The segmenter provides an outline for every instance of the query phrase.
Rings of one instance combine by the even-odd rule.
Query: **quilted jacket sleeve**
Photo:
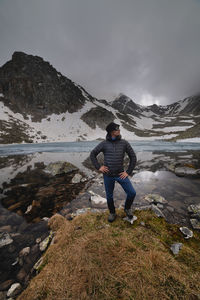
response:
[[[128,141],[126,147],[126,152],[128,155],[130,160],[128,168],[126,172],[129,174],[127,175],[131,175],[132,172],[135,167],[137,160],[136,154],[135,153],[133,149],[129,143]]]
[[[90,158],[93,164],[98,171],[100,167],[100,165],[96,157],[99,153],[103,151],[104,141],[99,144],[92,150],[90,154]]]

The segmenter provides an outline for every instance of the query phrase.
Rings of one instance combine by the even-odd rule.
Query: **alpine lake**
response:
[[[30,279],[36,272],[34,266],[45,250],[45,242],[49,243],[51,239],[48,227],[48,218],[57,213],[61,214],[70,220],[73,216],[88,210],[92,211],[99,210],[105,211],[107,207],[102,174],[94,169],[89,158],[90,152],[100,141],[86,142],[29,144],[0,145],[0,292],[5,293],[13,283],[20,282],[23,288],[27,285]],[[129,177],[137,193],[133,205],[133,209],[148,209],[152,204],[161,212],[168,222],[192,229],[191,214],[187,207],[200,204],[200,143],[174,143],[158,141],[150,142],[130,142],[137,155],[137,164],[132,176]],[[124,206],[125,198],[125,193],[120,185],[116,183],[114,193],[115,208],[120,208]],[[102,155],[98,155],[99,161],[103,163]],[[125,168],[128,163],[128,157],[125,157]],[[199,224],[198,217],[195,224]]]

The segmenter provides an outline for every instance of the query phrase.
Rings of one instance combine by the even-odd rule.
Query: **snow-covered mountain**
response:
[[[0,69],[0,143],[28,143],[65,141],[90,140],[105,138],[105,128],[108,123],[113,121],[121,125],[121,132],[123,137],[129,140],[161,139],[198,137],[200,136],[198,129],[200,118],[200,96],[194,96],[174,103],[166,106],[160,106],[154,105],[145,107],[137,104],[131,99],[125,95],[121,94],[113,101],[109,102],[104,99],[99,100],[92,96],[82,87],[61,74],[51,65],[40,57],[26,54],[22,52],[14,52],[12,59],[5,64]]]
[[[139,105],[133,102],[133,100],[126,96],[121,94],[110,104],[114,107],[120,109],[127,114],[132,115],[136,121],[135,126],[136,127],[131,129],[139,136],[143,133],[137,131],[137,129],[144,129],[146,134],[148,128],[148,134],[155,139],[157,134],[160,138],[172,140],[183,139],[189,139],[200,138],[200,95],[196,95],[174,103],[169,105],[163,106],[159,106],[155,104],[147,107]],[[164,132],[166,134],[163,138],[162,136]],[[170,137],[166,135],[172,135]]]

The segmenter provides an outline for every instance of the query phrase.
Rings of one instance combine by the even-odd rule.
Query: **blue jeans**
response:
[[[126,198],[125,205],[125,209],[130,209],[134,199],[136,195],[136,192],[132,185],[132,184],[128,177],[126,177],[125,179],[121,179],[119,176],[114,177],[110,176],[108,176],[104,174],[103,176],[104,178],[104,182],[106,194],[108,208],[111,213],[115,213],[115,208],[113,198],[113,194],[115,183],[116,180],[122,187],[126,193],[127,197]]]

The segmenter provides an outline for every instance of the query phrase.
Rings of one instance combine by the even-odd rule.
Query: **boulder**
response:
[[[151,206],[151,210],[155,213],[157,217],[161,217],[165,218],[164,214],[162,212],[156,205],[152,204]]]
[[[75,174],[71,181],[73,183],[80,183],[82,178],[82,175],[78,173],[76,174]]]
[[[189,238],[193,237],[193,232],[189,229],[186,227],[180,227],[180,231],[184,234],[185,238],[185,239],[189,239]]]
[[[40,251],[43,252],[46,250],[53,237],[53,232],[51,231],[48,237],[45,238],[39,245]]]
[[[200,230],[200,221],[199,221],[196,219],[190,219],[191,224],[194,229]]]
[[[14,242],[13,241],[13,240],[9,234],[10,233],[2,232],[4,233],[0,233],[0,248],[1,248]]]
[[[177,255],[182,248],[183,244],[181,243],[173,243],[170,248],[174,255]]]
[[[102,197],[99,195],[91,191],[88,192],[92,195],[91,196],[90,199],[92,203],[96,204],[103,203],[107,203],[107,202],[106,198]]]
[[[49,173],[53,176],[65,173],[67,173],[78,170],[79,169],[72,164],[68,162],[62,161],[57,161],[59,162],[51,163],[43,170],[48,173]]]
[[[40,258],[35,264],[33,267],[37,272],[42,265],[44,260],[44,257],[40,257]]]
[[[138,207],[134,207],[134,210],[142,211],[143,210],[151,210],[152,206],[151,208],[151,205],[141,205]]]
[[[7,297],[14,297],[20,293],[22,289],[21,285],[19,284],[21,283],[14,283],[10,288],[7,293]]]
[[[167,203],[167,200],[163,197],[158,194],[147,194],[144,198],[144,200],[148,202],[157,204],[158,203],[163,204]]]
[[[19,257],[26,256],[30,253],[30,247],[26,247],[22,249],[19,254]]]
[[[177,176],[184,177],[191,177],[200,178],[200,169],[196,169],[188,167],[176,167],[174,171]]]
[[[198,204],[192,204],[188,206],[188,212],[194,214],[199,214],[200,216],[200,203]]]

